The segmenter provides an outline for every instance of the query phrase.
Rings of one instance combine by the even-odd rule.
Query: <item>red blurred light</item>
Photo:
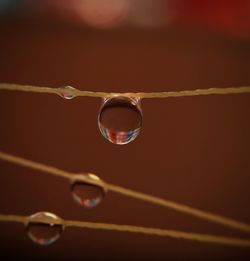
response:
[[[177,2],[176,7],[178,11],[178,21],[187,24],[199,25],[205,27],[235,34],[244,35],[250,35],[250,0],[202,0],[183,0]]]

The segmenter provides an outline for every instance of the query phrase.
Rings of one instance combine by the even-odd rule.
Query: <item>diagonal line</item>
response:
[[[250,225],[242,222],[231,219],[215,214],[209,212],[194,208],[189,206],[165,199],[160,198],[128,189],[114,185],[102,182],[104,186],[111,191],[133,198],[148,202],[184,213],[202,219],[245,232],[250,233]],[[68,179],[72,179],[75,174],[70,172],[65,171],[60,169],[43,164],[35,162],[5,153],[0,151],[0,159],[11,163],[34,169],[53,175],[64,178]],[[88,183],[92,183],[90,179]],[[97,185],[94,182],[93,185]]]
[[[112,231],[127,232],[144,234],[153,236],[170,237],[168,238],[182,239],[196,241],[206,243],[212,243],[233,246],[250,247],[250,240],[238,238],[229,237],[214,235],[189,232],[175,230],[171,230],[155,228],[150,228],[138,226],[123,225],[102,223],[87,222],[81,221],[64,220],[60,218],[59,220],[51,221],[51,219],[41,218],[34,219],[27,216],[7,215],[0,214],[0,222],[15,222],[22,223],[26,225],[30,222],[38,222],[48,224],[60,224],[64,227],[72,227],[83,228]]]

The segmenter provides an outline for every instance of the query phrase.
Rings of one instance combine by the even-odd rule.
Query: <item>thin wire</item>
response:
[[[60,96],[65,95],[71,95],[75,97],[79,96],[83,96],[104,98],[112,96],[121,96],[143,98],[163,98],[174,97],[195,96],[200,95],[223,94],[233,94],[246,93],[250,93],[250,86],[237,87],[221,88],[198,89],[194,90],[173,91],[167,92],[151,92],[147,93],[143,92],[134,93],[130,92],[126,93],[112,93],[104,92],[82,91],[75,88],[67,89],[62,87],[58,88],[45,87],[41,87],[29,85],[24,85],[4,83],[0,83],[0,90],[5,90],[20,91],[40,93],[50,93],[60,95]]]
[[[159,205],[180,212],[194,216],[198,218],[219,224],[225,226],[242,231],[249,233],[250,233],[250,225],[248,224],[231,219],[225,217],[220,215],[214,214],[209,212],[194,208],[189,206],[165,199],[160,198],[150,195],[134,191],[114,185],[108,184],[107,187],[109,190],[134,198],[152,203],[156,205]]]
[[[184,213],[194,216],[198,218],[202,219],[235,229],[249,233],[250,233],[250,225],[248,224],[231,219],[218,215],[201,210],[182,204],[172,201],[160,198],[150,195],[138,192],[121,187],[103,182],[103,185],[109,190],[129,197],[152,203],[158,205]],[[5,153],[0,151],[0,159],[5,161],[27,167],[47,173],[53,175],[71,180],[76,174],[43,164],[35,162]],[[93,182],[94,186],[97,183]],[[91,180],[88,181],[91,183]]]
[[[30,160],[19,157],[9,154],[5,153],[0,151],[0,159],[5,161],[19,165],[33,169],[43,171],[41,172],[49,173],[49,174],[68,179],[71,179],[74,174],[57,168],[53,167],[40,163],[35,162]]]
[[[189,232],[180,231],[174,230],[170,230],[155,228],[149,228],[137,226],[124,225],[101,223],[88,222],[80,221],[64,220],[60,218],[59,220],[53,220],[45,218],[38,218],[34,219],[27,216],[7,215],[0,214],[0,221],[5,222],[15,222],[22,223],[26,225],[30,222],[39,222],[47,224],[60,224],[66,227],[73,227],[95,229],[100,230],[104,230],[126,232],[139,233],[149,235],[167,237],[179,239],[192,240],[200,242],[209,243],[213,243],[233,246],[250,247],[250,240],[245,240],[245,239],[229,237]]]

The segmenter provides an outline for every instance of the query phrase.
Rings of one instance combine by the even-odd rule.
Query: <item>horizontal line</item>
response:
[[[47,87],[43,87],[28,85],[24,85],[4,83],[0,83],[0,90],[5,90],[20,91],[40,93],[47,93],[56,94],[61,96],[66,95],[71,95],[74,97],[80,96],[106,98],[106,97],[119,96],[131,97],[140,98],[161,98],[178,97],[191,96],[204,95],[221,94],[219,95],[226,94],[231,94],[250,93],[250,86],[235,87],[219,88],[199,89],[191,90],[173,91],[157,92],[129,92],[123,93],[103,92],[85,91],[79,90],[75,88],[66,89],[63,87],[55,88]]]

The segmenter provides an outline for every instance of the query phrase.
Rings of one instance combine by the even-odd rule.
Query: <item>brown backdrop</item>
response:
[[[0,149],[10,153],[78,173],[89,171],[95,173],[108,182],[165,198],[250,223],[249,196],[250,112],[250,96],[246,94],[145,100],[142,105],[144,115],[143,130],[137,140],[126,146],[116,146],[103,139],[97,127],[97,115],[101,100],[94,98],[78,98],[68,101],[54,95],[1,91],[0,96]],[[0,47],[0,82],[55,86],[72,85],[82,90],[96,90],[117,92],[130,91],[160,91],[250,85],[250,41],[199,31],[193,31],[176,28],[148,31],[130,30],[96,31],[76,26],[26,21],[2,21],[0,27],[1,34]],[[104,202],[97,209],[86,210],[77,205],[71,198],[68,181],[28,169],[0,162],[1,176],[0,213],[28,215],[45,209],[67,219],[135,225],[246,237],[247,235],[179,213],[109,192]],[[67,258],[136,258],[161,259],[186,258],[195,259],[250,258],[249,250],[236,247],[230,247],[135,234],[72,228],[67,229],[59,240],[49,247],[40,247],[31,242],[21,224],[0,223],[0,250],[9,256]]]

